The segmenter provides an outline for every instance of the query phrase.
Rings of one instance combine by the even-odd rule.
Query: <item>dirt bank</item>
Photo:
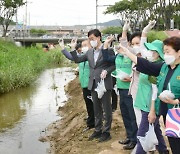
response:
[[[121,118],[120,114],[119,109],[114,113],[113,114],[113,120],[111,133],[112,137],[112,139],[106,142],[102,143],[97,143],[99,142],[95,140],[91,141],[88,141],[88,137],[90,136],[93,131],[93,129],[85,132],[83,132],[83,130],[86,126],[84,119],[87,115],[86,113],[85,104],[83,100],[81,88],[80,87],[78,78],[77,78],[72,81],[66,86],[66,90],[69,97],[69,99],[65,106],[61,107],[58,112],[63,118],[60,120],[55,122],[51,125],[48,128],[49,132],[51,132],[51,135],[48,135],[47,139],[50,141],[51,149],[51,153],[60,154],[67,154],[71,153],[76,154],[99,154],[97,153],[104,154],[126,154],[131,152],[129,151],[124,151],[121,146],[118,142],[119,139],[124,139],[125,137],[125,133],[123,124]]]

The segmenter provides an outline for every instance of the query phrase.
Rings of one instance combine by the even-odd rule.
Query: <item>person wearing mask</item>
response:
[[[111,94],[112,98],[111,98],[112,112],[115,112],[117,108],[118,95],[117,95],[115,87],[116,83],[116,78],[112,76],[113,85],[114,89],[113,87]],[[112,48],[113,46],[113,41],[111,42],[109,47]],[[115,74],[115,71],[113,71],[112,74]],[[101,42],[103,43],[106,41],[104,40]]]
[[[94,104],[95,124],[95,130],[89,138],[89,140],[97,139],[98,138],[100,143],[101,142],[106,141],[110,139],[111,139],[110,131],[111,127],[112,119],[111,96],[111,92],[113,87],[111,73],[115,68],[115,66],[110,64],[106,62],[104,62],[102,55],[102,49],[103,45],[101,41],[101,32],[97,29],[93,29],[88,32],[88,38],[90,42],[92,49],[88,50],[84,55],[78,57],[76,51],[72,51],[71,53],[73,58],[76,63],[79,63],[84,61],[88,61],[89,63],[90,71],[90,75],[89,80],[88,89],[91,90],[92,99]],[[103,98],[98,98],[98,95],[96,90],[98,83],[102,80],[100,79],[104,80],[105,87],[106,91],[102,97]],[[104,47],[108,47],[109,43],[109,42],[105,41],[104,46]],[[111,55],[115,55],[113,50],[109,50]],[[104,127],[103,124],[103,111],[104,113]]]
[[[123,54],[118,54],[115,56],[111,56],[106,48],[104,48],[103,51],[103,55],[104,61],[115,63],[116,68],[117,86],[119,93],[120,97],[120,101],[119,103],[122,116],[122,117],[126,131],[127,137],[125,140],[120,140],[119,142],[120,144],[124,144],[123,149],[128,150],[130,150],[134,148],[136,144],[137,140],[136,138],[137,128],[136,119],[133,107],[133,103],[131,95],[128,95],[129,88],[130,82],[130,77],[126,77],[122,79],[119,78],[119,75],[121,75],[123,71],[124,72],[129,76],[131,73],[132,62],[128,57],[121,55]],[[111,36],[106,39],[109,39],[110,41],[113,40],[113,37]],[[121,42],[122,40],[120,39],[119,41]]]
[[[89,74],[89,66],[88,61],[84,61],[86,62],[79,63],[79,79],[83,94],[83,96],[86,106],[86,108],[88,116],[86,122],[87,128],[86,128],[82,131],[86,131],[92,128],[94,128],[95,119],[94,116],[94,111],[92,99],[90,99],[91,97],[91,93],[89,89],[88,91]],[[83,43],[78,43],[75,48],[79,55],[85,54],[90,48],[89,41],[87,40],[85,40],[81,42]],[[61,48],[61,52],[64,54],[67,59],[74,61],[74,60],[71,54],[66,49],[64,44],[64,40],[63,39],[59,41],[59,44]]]
[[[157,98],[155,101],[154,110],[153,108],[152,114],[148,116],[149,120],[155,119],[153,118],[158,115],[162,115],[163,116],[164,124],[165,122],[168,109],[172,108],[175,104],[180,104],[180,77],[179,79],[180,73],[180,38],[178,37],[171,37],[169,38],[168,38],[163,41],[164,45],[163,49],[164,51],[164,59],[165,63],[161,62],[157,63],[153,63],[143,58],[138,57],[134,55],[126,48],[122,46],[121,46],[123,50],[123,54],[124,54],[130,58],[136,65],[137,70],[145,74],[156,76],[157,76],[158,80],[157,81],[158,93]],[[173,154],[179,154],[180,152],[180,138],[178,138],[168,137],[169,143]],[[159,97],[160,93],[165,90],[169,90],[167,89],[171,89],[171,92],[174,94],[175,98],[173,99],[166,97],[165,98]]]
[[[150,111],[151,107],[151,101],[156,99],[157,98],[152,98],[152,93],[156,92],[157,91],[153,91],[152,84],[156,84],[156,78],[152,77],[154,76],[149,76],[145,74],[141,73],[140,72],[139,79],[138,88],[134,105],[137,108],[141,111],[142,116],[141,120],[137,134],[137,136],[141,136],[144,137],[149,128],[149,123],[153,123],[152,124],[154,125],[154,130],[157,137],[158,141],[157,149],[160,154],[165,154],[169,153],[166,146],[164,139],[162,135],[162,132],[160,128],[159,119],[159,115],[153,122],[149,121],[151,122],[148,121],[148,115]],[[152,54],[147,56],[148,60],[154,62],[152,63],[157,63],[163,60],[163,42],[158,40],[156,40],[151,43],[145,43],[145,47],[149,50],[144,52],[149,52]],[[144,154],[146,153],[143,149],[138,139],[137,146],[137,148],[136,153],[139,154],[139,153]]]

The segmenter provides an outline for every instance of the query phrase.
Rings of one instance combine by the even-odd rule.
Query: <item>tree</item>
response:
[[[3,29],[3,35],[1,36],[5,37],[7,32],[8,27],[12,21],[12,17],[16,14],[18,8],[25,4],[23,1],[24,0],[0,0],[0,24],[2,25]]]
[[[108,7],[106,11],[103,13],[108,14],[112,14],[110,13],[116,14],[120,14],[121,20],[125,21],[123,20],[126,18],[127,18],[131,20],[132,25],[131,25],[133,30],[136,30],[136,28],[141,29],[147,24],[149,20],[154,19],[157,21],[156,28],[157,29],[169,29],[170,27],[170,20],[173,19],[174,19],[175,23],[175,26],[176,24],[178,29],[180,22],[179,23],[180,18],[180,0],[122,0],[122,1],[115,3],[115,5]]]
[[[122,28],[120,27],[107,27],[106,29],[102,30],[102,33],[105,34],[118,34],[122,32]]]

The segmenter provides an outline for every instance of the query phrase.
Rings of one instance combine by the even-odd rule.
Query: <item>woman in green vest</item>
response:
[[[178,37],[171,37],[169,38],[168,38],[163,41],[164,45],[164,59],[165,63],[159,62],[161,63],[152,63],[145,59],[137,57],[131,53],[128,49],[122,46],[120,46],[124,49],[123,54],[127,55],[131,60],[137,64],[137,70],[145,74],[156,76],[158,77],[157,85],[158,87],[158,96],[161,92],[165,90],[169,90],[169,86],[167,85],[170,85],[171,92],[174,94],[175,98],[173,99],[167,97],[165,98],[159,97],[155,100],[154,116],[157,115],[161,115],[163,116],[164,124],[166,120],[167,111],[175,105],[180,103],[180,38]],[[168,137],[169,143],[173,154],[179,154],[180,152],[180,138],[178,138]],[[148,118],[151,119],[151,117]]]
[[[115,63],[116,68],[115,72],[116,76],[116,83],[118,90],[120,98],[119,104],[123,121],[125,128],[127,136],[125,140],[120,140],[119,143],[124,145],[123,148],[125,150],[130,150],[134,148],[136,144],[137,140],[136,136],[138,128],[137,127],[136,119],[133,107],[133,103],[132,96],[128,94],[131,79],[130,78],[131,70],[132,66],[132,62],[128,57],[121,54],[116,54],[115,56],[109,55],[108,51],[107,49],[102,51],[103,58],[106,62],[114,64]],[[121,33],[118,38],[118,41],[122,40],[121,39]],[[112,40],[110,39],[114,39],[110,36],[106,39]]]
[[[135,107],[141,110],[142,117],[141,120],[138,131],[137,136],[141,136],[144,137],[149,128],[148,114],[149,114],[151,106],[152,96],[153,91],[152,86],[152,84],[155,84],[156,80],[157,79],[153,76],[150,76],[143,73],[140,73],[139,77],[138,88],[135,101],[134,106]],[[158,62],[162,61],[163,57],[163,42],[159,40],[156,40],[151,43],[144,43],[144,44],[148,51],[147,50],[148,56],[147,58],[154,63],[158,63]],[[161,129],[160,128],[159,120],[159,116],[154,120],[153,125],[154,123],[154,130],[156,134],[158,141],[157,149],[159,153],[168,153],[164,138],[163,138]],[[142,146],[138,140],[137,145],[136,153],[139,154],[139,153],[143,154],[147,153],[143,150]]]

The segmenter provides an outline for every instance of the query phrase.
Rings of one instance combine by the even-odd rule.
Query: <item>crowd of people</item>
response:
[[[87,111],[88,116],[86,120],[87,127],[82,131],[85,131],[94,128],[94,132],[89,137],[89,141],[96,139],[100,142],[108,141],[112,138],[110,133],[112,121],[112,114],[117,108],[117,102],[119,99],[119,105],[127,136],[124,140],[120,140],[119,143],[124,145],[122,149],[127,150],[135,149],[132,152],[138,154],[143,154],[148,152],[157,150],[161,154],[166,154],[170,153],[164,139],[159,121],[160,116],[162,115],[165,124],[168,110],[179,104],[180,104],[180,37],[170,37],[164,40],[165,41],[155,40],[149,44],[147,41],[147,34],[155,25],[156,21],[150,21],[148,25],[144,28],[142,32],[135,32],[129,35],[128,31],[130,28],[130,21],[127,20],[123,27],[123,32],[118,35],[116,44],[113,43],[115,39],[113,35],[109,36],[103,43],[101,33],[98,29],[89,30],[88,35],[88,39],[79,43],[74,38],[71,42],[71,52],[67,51],[62,38],[59,42],[62,52],[68,59],[80,64],[79,65],[79,78]],[[179,136],[175,137],[168,136],[169,145],[173,154],[180,154],[180,113],[178,109],[177,125]],[[146,135],[149,130],[150,126],[152,126],[156,136],[157,142],[153,148],[147,151],[141,141]],[[165,95],[161,94],[165,91],[170,92],[173,96],[172,98],[168,93]],[[99,90],[100,85],[105,87]]]

